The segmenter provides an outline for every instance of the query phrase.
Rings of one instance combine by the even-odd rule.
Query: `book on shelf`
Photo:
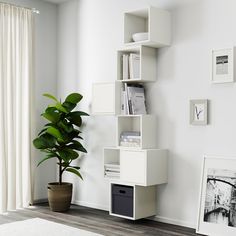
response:
[[[143,85],[139,84],[130,84],[124,83],[123,88],[122,86],[121,101],[121,114],[124,115],[138,115],[147,114],[146,109],[145,93]]]
[[[131,81],[133,79],[139,79],[140,77],[140,55],[136,53],[130,53],[129,58],[129,65],[130,77]]]
[[[121,70],[122,74],[122,78],[120,78],[124,80],[133,79],[140,79],[140,54],[136,53],[130,53],[128,54],[123,54],[121,58],[122,68]]]
[[[129,55],[127,54],[123,54],[122,59],[123,71],[123,75],[122,79],[125,80],[129,79],[130,75],[129,77]]]
[[[120,173],[109,172],[105,172],[105,177],[110,178],[119,178],[120,177]]]
[[[106,162],[105,167],[110,168],[115,168],[119,169],[120,168],[120,164],[118,163],[107,163]]]

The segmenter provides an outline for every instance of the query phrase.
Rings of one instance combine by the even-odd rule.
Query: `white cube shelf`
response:
[[[129,47],[118,51],[117,56],[117,80],[123,82],[131,83],[132,82],[151,82],[156,81],[157,75],[157,68],[156,64],[157,52],[155,48],[139,45],[140,46]],[[124,54],[128,54],[129,55],[131,53],[135,53],[140,55],[140,77],[137,79],[129,79],[123,80],[123,71],[122,58]]]
[[[141,138],[141,142],[139,147],[129,147],[132,149],[156,148],[157,138],[157,132],[156,117],[153,115],[125,115],[123,116],[121,115],[117,117],[117,146],[121,148],[128,148],[120,146],[120,137],[122,133],[122,132],[133,131],[140,132]]]
[[[92,114],[95,115],[115,115],[120,114],[121,105],[120,104],[121,98],[120,100],[121,92],[121,83],[117,82],[108,82],[106,83],[95,83],[93,84],[92,95]]]
[[[131,184],[127,184],[126,182],[118,181],[112,181],[110,184],[110,204],[109,211],[110,215],[132,220],[137,220],[143,218],[150,217],[156,215],[157,204],[156,201],[157,195],[156,186],[149,186],[147,187],[139,186]],[[116,185],[115,184],[126,186],[131,186],[133,189],[133,197],[132,201],[133,207],[133,215],[131,216],[126,216],[114,213],[113,208],[112,189],[112,185]]]
[[[126,12],[124,15],[124,44],[127,45],[141,44],[153,47],[160,47],[169,46],[171,42],[171,16],[169,12],[164,10],[153,7],[150,7],[142,9]],[[141,32],[148,32],[148,39],[144,41],[134,42],[132,38],[132,34],[139,33]]]
[[[104,148],[103,153],[104,162],[103,160],[104,166],[103,164],[104,172],[104,178],[109,179],[115,179],[120,178],[120,176],[118,177],[115,176],[111,177],[112,176],[108,177],[106,174],[105,166],[106,164],[110,164],[114,165],[112,164],[120,165],[120,149],[115,147],[106,147],[108,148]]]
[[[168,159],[167,150],[159,149],[148,149],[144,150],[120,150],[120,180],[133,183],[142,186],[148,186],[162,184],[167,183],[167,173]]]

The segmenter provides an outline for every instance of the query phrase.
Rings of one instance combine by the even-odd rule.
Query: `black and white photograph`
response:
[[[236,227],[236,171],[229,170],[213,169],[208,169],[207,175],[206,186],[206,191],[204,211],[204,221],[209,223],[222,224],[228,226]]]
[[[216,59],[216,73],[217,75],[221,75],[224,74],[222,75],[228,74],[228,61],[229,63],[228,59],[229,61],[228,55],[225,55],[221,56],[217,56]]]
[[[199,203],[198,222],[197,229],[197,233],[204,234],[204,235],[235,236],[236,234],[236,157],[204,156],[203,160],[202,173],[200,194]]]
[[[227,83],[234,82],[234,47],[232,47],[230,48],[222,49],[212,50],[212,73],[211,82],[214,83]]]

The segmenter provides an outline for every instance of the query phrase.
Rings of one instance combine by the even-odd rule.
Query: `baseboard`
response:
[[[173,219],[165,217],[160,216],[156,215],[158,216],[155,216],[151,219],[159,222],[165,223],[181,226],[190,228],[194,228],[192,229],[196,228],[196,225],[194,223],[186,221],[176,220],[178,219]]]
[[[80,205],[83,206],[97,209],[107,211],[109,211],[109,207],[105,205],[101,205],[88,202],[84,201],[74,200],[71,202],[76,205]]]

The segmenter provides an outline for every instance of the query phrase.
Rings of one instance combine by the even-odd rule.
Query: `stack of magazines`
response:
[[[124,83],[124,85],[122,89],[121,102],[121,114],[124,115],[138,115],[147,114],[146,109],[145,93],[143,85],[139,84],[130,84]]]
[[[140,147],[141,143],[141,139],[140,132],[134,131],[125,131],[121,133],[120,138],[120,146],[129,147]]]
[[[119,178],[120,176],[120,165],[117,163],[108,163],[110,164],[105,164],[105,177],[110,178]]]

